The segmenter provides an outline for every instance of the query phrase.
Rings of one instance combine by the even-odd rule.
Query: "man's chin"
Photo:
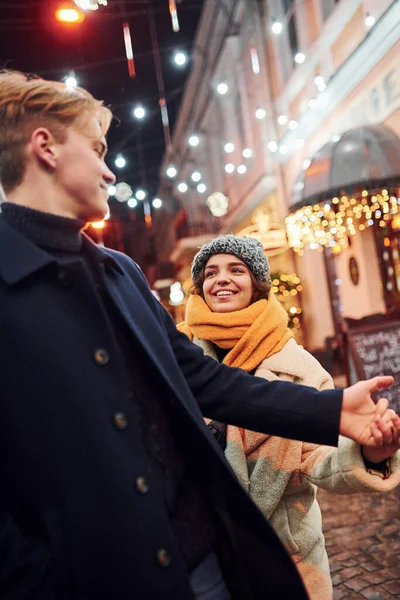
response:
[[[87,213],[85,217],[86,221],[91,223],[94,222],[98,222],[103,220],[108,217],[109,213],[109,209],[108,204],[104,204],[106,205],[100,207],[100,206],[93,210]]]

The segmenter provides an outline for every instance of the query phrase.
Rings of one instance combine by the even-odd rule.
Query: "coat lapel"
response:
[[[108,276],[105,277],[106,286],[121,315],[146,354],[153,364],[155,369],[159,372],[172,391],[179,399],[184,406],[188,407],[188,401],[191,397],[191,393],[178,367],[164,328],[160,324],[149,304],[141,292],[132,283],[131,276],[123,276],[114,272],[112,277]],[[201,416],[200,410],[196,403],[193,403],[197,414]],[[157,300],[150,298],[151,302],[157,302]]]
[[[56,260],[44,251],[24,237],[0,218],[0,277],[9,285],[13,285],[32,274],[53,263],[55,264]]]

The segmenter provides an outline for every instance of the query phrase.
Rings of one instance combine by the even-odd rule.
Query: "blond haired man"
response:
[[[285,598],[307,599],[306,593],[294,567],[272,530],[235,480],[203,422],[202,415],[249,429],[335,446],[339,431],[361,443],[393,443],[392,426],[399,427],[395,416],[385,425],[379,415],[387,416],[385,400],[375,408],[369,392],[390,383],[390,378],[379,378],[342,391],[317,392],[309,388],[281,382],[269,383],[210,361],[180,333],[152,294],[140,270],[127,256],[97,246],[81,232],[87,221],[101,219],[107,211],[107,188],[115,178],[104,162],[111,112],[82,89],[69,90],[62,84],[29,78],[14,72],[0,73],[0,180],[7,198],[0,217],[0,559],[0,598],[10,600],[187,600],[196,598],[206,600]]]

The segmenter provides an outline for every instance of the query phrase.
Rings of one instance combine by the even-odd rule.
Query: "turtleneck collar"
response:
[[[85,222],[78,219],[73,219],[42,212],[34,209],[8,202],[1,203],[1,212],[2,218],[12,227],[25,237],[35,244],[45,249],[47,249],[70,252],[78,252],[81,250],[83,237],[81,231],[85,224]]]

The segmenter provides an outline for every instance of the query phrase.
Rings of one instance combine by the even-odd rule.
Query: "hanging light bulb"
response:
[[[59,22],[69,24],[77,24],[82,22],[85,20],[86,16],[84,12],[78,8],[71,2],[66,2],[58,7],[55,13],[56,18]]]
[[[91,10],[93,11],[98,9],[100,5],[103,6],[107,6],[108,3],[107,0],[74,0],[75,4],[80,8],[83,10]]]
[[[255,74],[259,74],[260,72],[260,68],[258,55],[257,51],[255,47],[252,47],[250,50],[251,61],[253,73]]]
[[[172,24],[172,28],[174,32],[179,32],[180,30],[179,22],[178,17],[176,4],[175,0],[169,0],[169,9],[171,17]]]
[[[125,46],[126,56],[127,59],[129,76],[134,79],[136,73],[133,54],[133,50],[131,41],[130,28],[128,23],[124,21],[123,26],[123,33]]]

